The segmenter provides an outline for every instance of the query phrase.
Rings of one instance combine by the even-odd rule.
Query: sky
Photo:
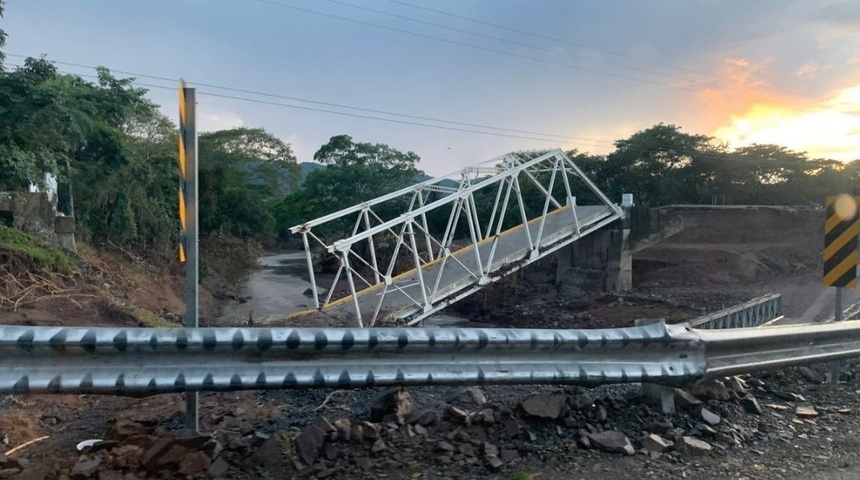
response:
[[[150,95],[172,119],[177,117],[176,85],[180,77],[197,89],[199,130],[260,126],[291,143],[299,161],[312,161],[314,152],[332,136],[347,133],[360,142],[383,143],[421,155],[420,169],[437,176],[516,150],[558,147],[602,154],[612,151],[612,142],[660,122],[678,125],[688,132],[708,134],[734,148],[752,143],[775,143],[819,157],[847,160],[860,159],[860,0],[818,0],[476,0],[7,0],[2,27],[8,32],[7,65],[22,63],[20,56],[45,56],[65,72],[92,76],[91,66],[101,65],[152,86]]]

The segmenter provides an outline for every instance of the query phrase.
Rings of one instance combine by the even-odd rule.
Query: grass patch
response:
[[[178,324],[167,320],[151,312],[141,308],[129,305],[117,305],[117,308],[122,312],[138,322],[141,327],[150,328],[177,328],[182,327]]]
[[[65,275],[69,275],[77,271],[75,264],[70,256],[62,249],[43,240],[36,236],[0,224],[0,256],[16,256],[30,262],[40,271],[57,273]]]

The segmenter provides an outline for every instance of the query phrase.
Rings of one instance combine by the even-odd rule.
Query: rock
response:
[[[158,438],[145,452],[140,459],[140,463],[142,467],[149,471],[155,471],[159,470],[161,466],[159,462],[166,454],[172,446],[173,439],[167,438]]]
[[[329,420],[322,416],[317,416],[314,420],[314,425],[321,429],[324,433],[328,434],[337,431],[336,427],[332,424]]]
[[[179,473],[189,476],[198,476],[207,471],[208,471],[211,462],[208,456],[204,453],[200,451],[196,451],[188,454],[179,462]]]
[[[349,433],[349,439],[354,443],[360,443],[364,441],[364,425],[357,423],[352,423],[352,429]]]
[[[747,393],[746,388],[746,383],[740,378],[736,376],[726,378],[726,386],[731,390],[739,394],[739,395],[743,395]]]
[[[347,419],[337,419],[333,425],[338,433],[338,438],[344,441],[349,441],[351,437],[352,427],[351,422]]]
[[[108,470],[100,470],[98,473],[98,480],[124,480],[124,476],[122,473],[115,470],[110,469]]]
[[[141,459],[145,452],[141,447],[134,445],[122,445],[110,451],[113,458],[113,466],[123,468],[130,469],[139,465]]]
[[[628,455],[635,455],[635,450],[630,441],[624,434],[616,431],[604,431],[604,432],[589,434],[587,438],[591,441],[591,444],[602,450],[612,453],[620,453]]]
[[[371,450],[374,453],[380,453],[388,450],[388,448],[384,441],[381,439],[377,439],[373,444]]]
[[[582,448],[585,449],[590,449],[592,446],[591,442],[587,435],[583,437],[578,437],[577,440],[577,445]]]
[[[133,445],[138,447],[145,451],[155,444],[158,438],[148,435],[137,435],[128,437],[122,441],[122,445],[125,446]]]
[[[794,402],[803,402],[807,400],[801,395],[789,392],[772,391],[771,394],[780,399],[785,401]]]
[[[15,480],[43,480],[52,478],[56,478],[56,467],[46,463],[35,463],[28,466],[15,477]],[[68,476],[64,477],[68,480]],[[15,468],[10,469],[15,471]],[[122,480],[120,475],[120,480]]]
[[[105,438],[119,440],[132,436],[139,435],[143,435],[147,434],[147,429],[139,423],[126,419],[118,419],[108,430]]]
[[[320,455],[325,439],[325,432],[315,425],[309,425],[302,430],[296,438],[296,443],[298,452],[303,462],[307,465],[312,465]]]
[[[218,478],[225,475],[229,469],[229,464],[224,459],[219,457],[215,461],[211,463],[208,469],[209,475],[214,478]]]
[[[687,409],[693,408],[702,404],[702,401],[686,391],[681,389],[674,389],[675,399],[676,403],[680,408]]]
[[[370,414],[370,420],[373,422],[381,422],[386,415],[392,414],[396,417],[398,424],[405,424],[406,420],[412,414],[412,400],[410,394],[406,391],[402,389],[390,389],[379,397],[371,407]]]
[[[597,406],[597,411],[596,416],[599,422],[606,422],[608,419],[608,414],[606,408],[602,405]]]
[[[361,421],[360,424],[362,428],[363,432],[362,437],[365,440],[374,441],[380,438],[379,431],[379,426],[371,422]]]
[[[818,416],[818,412],[811,406],[797,406],[795,413],[798,417],[811,418]]]
[[[837,410],[837,413],[845,415],[848,415],[853,413],[853,409],[849,408],[841,408]]]
[[[458,449],[460,453],[469,457],[473,457],[476,453],[474,448],[471,444],[467,443],[465,443],[460,445]]]
[[[814,370],[805,366],[801,366],[796,369],[800,375],[809,382],[815,384],[821,384],[825,382],[825,380],[823,376]]]
[[[70,473],[71,477],[77,479],[85,479],[92,478],[101,464],[101,459],[96,458],[88,460],[81,459],[75,464]]]
[[[282,471],[287,468],[288,462],[284,452],[289,452],[295,459],[295,452],[297,448],[287,432],[282,432],[278,433],[254,450],[252,454],[246,457],[247,454],[237,455],[234,463],[241,463],[245,469],[258,468],[268,471]],[[230,460],[229,456],[224,460]]]
[[[677,449],[685,453],[693,455],[700,455],[711,451],[712,447],[709,443],[687,436],[683,436],[677,444]]]
[[[554,392],[556,393],[542,393],[532,394],[520,403],[520,406],[527,415],[538,418],[549,419],[559,419],[570,411],[567,402],[567,396],[562,393]]]
[[[476,386],[470,386],[459,391],[448,397],[448,402],[455,402],[469,405],[477,407],[483,406],[487,401],[486,396],[480,388]]]
[[[673,442],[665,439],[659,435],[655,434],[649,434],[641,440],[642,447],[649,452],[662,453],[672,448]]]
[[[779,411],[786,411],[790,409],[790,407],[785,405],[775,404],[766,404],[766,406],[772,409]]]
[[[708,400],[726,401],[730,400],[731,396],[723,383],[717,380],[713,380],[696,384],[690,391],[691,394],[701,399]]]
[[[757,399],[751,394],[747,394],[738,401],[744,409],[744,410],[752,414],[759,415],[763,413],[763,410]]]
[[[469,420],[469,413],[457,407],[449,406],[446,410],[446,417],[455,423],[462,424],[466,424]]]
[[[21,469],[16,467],[9,467],[11,468],[6,468],[0,469],[0,478],[10,478],[21,473]]]
[[[485,425],[491,425],[495,423],[495,413],[491,408],[486,408],[477,413],[478,415],[479,423],[483,423]]]
[[[450,443],[446,441],[439,441],[436,445],[436,450],[447,452],[452,452],[456,450],[456,449],[453,444]]]
[[[437,424],[440,420],[439,414],[435,411],[429,410],[424,412],[417,418],[416,422],[422,426],[426,427],[431,426]]]
[[[589,408],[594,404],[593,400],[591,396],[585,393],[569,396],[568,402],[571,408],[578,410]]]
[[[500,453],[500,458],[504,463],[509,463],[515,460],[519,459],[520,455],[518,450],[514,449],[502,449]]]
[[[716,425],[720,423],[721,419],[719,415],[703,407],[700,411],[700,416],[707,424],[712,425]]]
[[[488,468],[493,471],[499,471],[503,467],[504,463],[502,460],[495,456],[488,456],[486,459]]]
[[[504,435],[509,438],[517,436],[521,433],[522,429],[519,423],[515,418],[508,417],[502,420],[502,424]]]
[[[485,442],[483,445],[484,454],[487,456],[498,456],[499,454],[499,450],[497,446],[491,443]]]
[[[414,432],[419,435],[426,435],[428,432],[427,428],[419,424],[418,424],[413,427]]]

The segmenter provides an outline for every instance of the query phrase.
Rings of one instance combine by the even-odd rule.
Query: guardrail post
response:
[[[672,388],[661,385],[648,383],[642,383],[641,386],[643,395],[650,400],[660,405],[663,414],[672,414],[676,413],[674,389]]]
[[[642,383],[641,388],[642,394],[651,401],[660,405],[662,413],[667,414],[672,414],[676,412],[674,397],[674,389],[663,385],[648,383]],[[643,327],[649,325],[666,322],[664,318],[639,318],[634,321],[636,327]]]
[[[836,287],[834,321],[839,322],[843,320],[843,309],[842,305],[843,289],[842,287]],[[842,373],[841,364],[839,361],[829,364],[828,382],[834,384],[838,384]]]

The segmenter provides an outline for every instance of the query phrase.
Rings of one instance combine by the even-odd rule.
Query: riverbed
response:
[[[293,251],[263,255],[258,260],[258,267],[251,272],[240,287],[239,297],[244,299],[244,302],[228,301],[222,308],[222,313],[217,322],[217,326],[248,326],[250,318],[257,327],[268,320],[283,319],[295,313],[314,307],[313,298],[303,293],[312,286],[305,278],[307,270],[306,258],[304,251]],[[423,322],[423,326],[453,327],[460,326],[480,326],[463,318],[443,313],[432,316]]]

